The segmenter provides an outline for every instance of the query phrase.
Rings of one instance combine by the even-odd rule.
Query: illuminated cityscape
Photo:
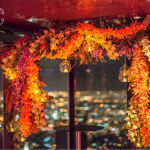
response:
[[[126,91],[102,91],[104,92],[96,91],[91,92],[87,91],[76,91],[75,96],[75,125],[92,125],[105,127],[101,130],[91,131],[86,132],[87,138],[87,149],[93,148],[106,149],[122,148],[126,148],[127,144],[127,140],[125,127],[124,116],[126,112],[127,104],[127,96]],[[56,132],[54,129],[55,126],[61,126],[68,125],[69,116],[68,115],[68,93],[63,91],[55,92],[57,91],[53,91],[48,94],[54,96],[53,103],[47,103],[46,105],[45,116],[47,123],[46,127],[41,130],[37,135],[32,135],[28,137],[27,142],[29,142],[29,148],[38,148],[42,147],[55,149],[57,147],[56,138]]]

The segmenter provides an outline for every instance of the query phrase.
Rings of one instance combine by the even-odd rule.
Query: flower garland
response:
[[[150,43],[148,39],[148,36],[146,36],[142,38],[140,43],[142,46],[143,47],[142,50],[146,57],[147,56],[148,57],[148,61],[150,61]]]
[[[132,57],[132,53],[133,55],[134,50],[138,48],[138,45],[134,45],[132,48],[124,46],[122,46],[122,47],[119,51],[119,55],[122,56],[124,55],[129,59],[133,58]]]
[[[100,50],[94,50],[96,51],[92,52],[92,57],[96,58],[98,61],[98,59],[102,61],[102,62],[107,60],[104,59],[104,55],[105,57],[106,55],[102,49],[98,49]]]
[[[132,25],[131,27],[127,27],[124,29],[118,29],[114,30],[110,29],[99,29],[90,24],[83,24],[79,23],[75,29],[67,29],[68,31],[66,32],[60,31],[56,35],[56,33],[55,29],[51,29],[48,31],[44,30],[44,35],[36,37],[35,41],[30,43],[30,46],[29,51],[32,53],[36,51],[40,46],[40,53],[42,53],[43,54],[36,58],[41,60],[41,56],[50,59],[54,59],[56,58],[61,59],[65,59],[69,57],[73,54],[76,53],[75,57],[85,57],[86,54],[82,51],[86,52],[86,50],[81,50],[87,47],[85,43],[89,44],[90,42],[92,49],[93,47],[93,51],[98,48],[106,49],[105,50],[109,58],[114,60],[118,58],[119,56],[117,49],[118,49],[116,44],[112,44],[113,40],[111,37],[119,39],[124,39],[128,37],[128,36],[132,36],[141,30],[145,30],[146,28],[145,26],[141,25],[136,25],[138,26]],[[82,48],[82,43],[83,45],[84,48]],[[72,35],[71,37],[70,39],[70,35]]]
[[[6,48],[0,51],[0,56],[1,66],[4,70],[5,76],[11,84],[7,90],[5,99],[7,106],[6,108],[9,113],[14,103],[15,109],[20,110],[20,118],[18,122],[20,131],[22,137],[26,137],[32,133],[37,133],[39,129],[43,128],[46,123],[44,114],[45,102],[52,99],[42,88],[42,86],[47,86],[39,79],[39,67],[36,62],[45,57],[48,59],[78,59],[81,64],[90,62],[95,64],[99,59],[103,62],[107,60],[103,57],[107,56],[111,59],[115,60],[124,55],[129,59],[133,58],[129,80],[131,85],[133,96],[130,101],[130,105],[126,119],[127,121],[128,136],[131,141],[135,142],[142,139],[143,145],[150,146],[149,141],[149,131],[150,125],[148,124],[149,120],[149,111],[147,105],[148,96],[147,93],[147,88],[148,66],[146,63],[146,59],[143,55],[143,52],[150,61],[149,46],[149,41],[146,36],[142,37],[139,35],[139,31],[144,33],[146,26],[140,25],[132,25],[123,29],[99,29],[90,24],[86,24],[78,23],[77,26],[58,31],[54,29],[44,30],[42,34],[38,34],[33,38],[26,36],[14,43],[11,48]],[[140,48],[142,44],[142,51]],[[146,136],[143,134],[146,133]]]
[[[27,48],[23,50],[21,54],[20,58],[16,66],[18,74],[17,76],[18,76],[13,82],[11,90],[12,95],[14,100],[14,104],[15,104],[17,109],[20,109],[21,107],[20,101],[22,96],[21,95],[22,90],[26,76],[26,74],[27,64],[31,57],[31,53],[29,52]]]
[[[20,127],[21,136],[23,137],[27,137],[32,133],[30,132],[37,133],[31,130],[33,128],[31,128],[33,124],[32,125],[31,118],[32,115],[31,110],[31,103],[30,105],[31,99],[30,101],[29,96],[27,92],[27,87],[24,92],[22,94],[22,99],[20,103],[22,104],[21,112],[20,114],[20,118],[18,122],[18,123]]]
[[[31,58],[28,62],[27,67],[27,73],[26,82],[24,86],[24,91],[22,97],[21,104],[22,102],[21,115],[19,122],[20,127],[21,135],[26,137],[30,135],[32,133],[30,132],[36,133],[39,131],[37,130],[43,128],[46,123],[45,120],[44,116],[45,102],[47,99],[45,92],[41,89],[39,88],[44,84],[37,79],[39,69],[32,59]]]
[[[129,27],[125,27],[124,29],[116,29],[114,30],[110,28],[108,29],[98,29],[93,26],[94,25],[89,24],[85,24],[79,23],[77,26],[76,31],[79,31],[80,34],[95,35],[97,38],[97,40],[103,36],[104,37],[111,38],[112,36],[119,39],[122,39],[129,36],[133,36],[135,34],[139,31],[141,30],[145,30],[146,28],[146,26],[140,25],[137,26],[135,25],[134,24]]]
[[[124,119],[128,121],[127,124],[128,133],[127,135],[128,137],[131,141],[141,143],[142,141],[142,145],[145,147],[150,146],[150,126],[149,121],[150,123],[150,110],[148,107],[148,97],[149,99],[148,92],[148,86],[147,88],[148,83],[149,67],[147,63],[146,62],[146,58],[143,54],[141,48],[137,48],[133,53],[133,58],[131,66],[131,70],[129,74],[129,80],[132,91],[133,96],[132,97],[129,104],[130,104],[129,110],[127,111],[128,115],[128,116]]]

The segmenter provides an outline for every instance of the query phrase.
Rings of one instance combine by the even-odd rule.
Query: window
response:
[[[99,62],[95,65],[91,64],[87,65],[80,65],[82,66],[77,65],[75,72],[76,80],[76,85],[75,100],[76,104],[75,109],[75,125],[86,125],[90,127],[87,130],[86,135],[87,139],[83,143],[87,143],[84,148],[95,148],[93,149],[101,148],[99,149],[105,148],[112,149],[123,148],[127,148],[127,141],[125,125],[124,120],[124,115],[126,114],[127,104],[127,94],[126,90],[128,85],[119,81],[118,76],[119,70],[121,66],[122,66],[124,62],[123,58],[119,58],[121,59],[117,61],[109,60],[105,63]],[[95,130],[92,129],[92,126],[94,126]],[[97,127],[103,127],[101,129]],[[82,134],[86,134],[83,131]]]
[[[127,140],[124,120],[124,116],[127,108],[127,95],[126,91],[127,87],[126,83],[121,83],[118,78],[119,70],[125,60],[121,59],[116,61],[107,60],[107,63],[98,62],[96,66],[91,64],[87,65],[75,65],[75,79],[76,83],[74,98],[75,96],[75,125],[81,126],[85,125],[86,129],[83,132],[79,130],[76,134],[80,134],[81,149],[94,148],[94,149],[98,148],[102,149],[103,148],[113,149],[118,148],[127,148]],[[60,60],[47,60],[43,59],[40,61],[40,65],[45,67],[41,70],[40,74],[43,78],[43,82],[48,85],[42,88],[50,94],[48,95],[54,96],[51,102],[47,102],[46,105],[45,116],[47,124],[43,129],[36,134],[30,135],[22,147],[27,147],[31,149],[68,149],[68,135],[67,128],[63,126],[68,125],[69,118],[68,109],[68,89],[67,85],[68,79],[68,74],[61,73],[59,69]],[[76,136],[77,140],[80,137]]]

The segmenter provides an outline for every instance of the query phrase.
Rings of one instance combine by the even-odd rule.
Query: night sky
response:
[[[120,67],[123,66],[124,62],[124,58],[120,58],[120,60],[108,60],[108,58],[106,63],[102,63],[100,60],[97,64],[97,65],[90,64],[88,65],[80,65],[76,64],[75,69],[75,75],[76,87],[76,91],[87,91],[92,90],[90,91],[109,90],[126,90],[126,85],[128,84],[120,82],[118,78],[118,75]],[[40,65],[45,66],[45,68],[43,68],[40,74],[43,78],[43,82],[47,84],[49,86],[45,87],[46,92],[47,91],[55,91],[53,90],[60,91],[66,91],[67,89],[67,80],[68,74],[61,73],[59,69],[60,60],[50,60],[42,59],[40,63]]]
[[[124,58],[120,58],[120,60],[109,60],[108,59],[106,63],[102,63],[100,60],[96,65],[91,64],[87,65],[82,65],[76,64],[75,69],[75,71],[76,91],[89,91],[112,90],[126,90],[126,83],[123,83],[119,81],[118,76],[119,70],[122,65],[123,67],[124,62]],[[47,84],[48,86],[43,88],[48,92],[51,91],[67,91],[67,82],[68,74],[62,73],[60,72],[59,67],[60,61],[58,60],[49,60],[43,59],[40,61],[40,65],[45,67],[41,70],[40,74],[43,78],[43,82]],[[0,87],[0,91],[2,91],[2,69],[0,69],[0,83],[1,83]]]

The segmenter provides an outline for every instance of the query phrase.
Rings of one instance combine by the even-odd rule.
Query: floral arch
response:
[[[107,56],[111,59],[115,60],[124,55],[129,59],[133,59],[131,66],[128,70],[125,65],[120,72],[120,80],[124,83],[127,79],[130,83],[128,89],[131,90],[133,95],[129,103],[129,107],[125,119],[127,121],[126,126],[128,130],[128,138],[138,146],[141,146],[140,141],[145,147],[150,146],[150,125],[149,92],[149,83],[148,85],[149,68],[148,61],[150,61],[150,54],[149,50],[150,46],[146,26],[143,25],[133,24],[124,28],[116,29],[107,28],[109,29],[98,28],[91,24],[85,23],[78,23],[76,26],[68,27],[64,30],[56,30],[52,28],[48,30],[44,30],[42,34],[38,34],[34,37],[30,37],[26,35],[10,46],[6,46],[0,50],[0,63],[1,67],[4,71],[5,76],[10,84],[9,88],[6,89],[5,94],[5,98],[6,108],[9,113],[12,113],[12,107],[14,111],[13,120],[7,125],[7,129],[11,132],[14,132],[17,128],[16,123],[19,127],[20,135],[20,141],[24,141],[32,132],[37,133],[39,129],[43,128],[46,123],[44,113],[45,105],[45,101],[51,101],[52,98],[42,88],[42,86],[47,86],[41,80],[40,76],[38,74],[40,70],[40,66],[36,63],[45,56],[48,59],[59,59],[63,60],[60,65],[61,72],[67,72],[71,69],[70,66],[69,60],[76,59],[80,61],[80,64],[86,64],[89,62],[96,64],[98,60],[105,62],[105,56]],[[20,118],[16,118],[16,113],[20,113]]]

